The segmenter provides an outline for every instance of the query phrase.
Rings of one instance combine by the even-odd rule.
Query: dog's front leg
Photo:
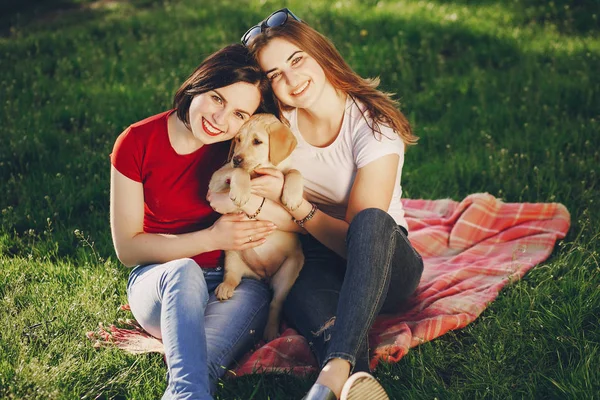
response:
[[[242,277],[247,276],[258,278],[258,276],[252,272],[242,258],[239,252],[235,251],[225,251],[225,270],[223,282],[215,289],[215,295],[220,300],[226,300],[232,297],[235,289],[240,284]]]
[[[300,172],[294,169],[290,169],[284,177],[284,181],[281,199],[283,205],[288,209],[292,211],[296,210],[301,204],[303,199],[303,178]]]
[[[271,279],[271,285],[273,289],[273,297],[270,306],[269,315],[263,336],[265,340],[270,341],[278,337],[279,333],[280,320],[283,304],[290,290],[297,278],[304,264],[304,256],[300,248],[285,260],[280,268],[277,272]]]
[[[251,193],[251,183],[250,176],[247,171],[240,168],[234,168],[231,173],[230,190],[229,196],[230,198],[238,208],[242,207],[249,201]]]

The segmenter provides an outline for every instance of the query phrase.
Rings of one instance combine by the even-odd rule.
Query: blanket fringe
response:
[[[122,328],[115,325],[111,324],[107,330],[101,322],[95,331],[90,331],[86,333],[87,338],[94,342],[93,347],[97,349],[107,347],[115,347],[131,354],[141,354],[154,352],[164,354],[164,347],[161,341],[147,333],[134,319],[119,319],[118,323],[129,328]]]

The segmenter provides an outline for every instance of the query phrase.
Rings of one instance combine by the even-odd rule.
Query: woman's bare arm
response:
[[[132,180],[123,175],[112,165],[111,172],[110,214],[111,231],[114,245],[117,256],[123,264],[130,267],[142,264],[167,262],[179,258],[192,257],[199,254],[215,250],[223,249],[240,250],[257,246],[264,242],[264,238],[274,230],[274,225],[264,221],[250,221],[242,215],[234,215],[221,218],[209,228],[195,232],[183,234],[159,234],[145,233],[143,229],[144,207],[144,198],[142,184]],[[252,237],[253,241],[248,244],[248,237]]]
[[[388,211],[396,182],[396,173],[399,161],[399,155],[391,154],[382,157],[368,164],[362,168],[358,169],[351,191],[346,215],[344,220],[339,220],[320,211],[316,212],[313,218],[306,222],[304,228],[319,241],[342,257],[346,258],[346,238],[349,225],[355,216],[361,211],[368,208],[377,208]],[[290,214],[297,219],[302,219],[310,212],[312,205],[305,200],[300,207]]]

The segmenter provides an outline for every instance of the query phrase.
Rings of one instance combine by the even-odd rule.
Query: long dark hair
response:
[[[217,51],[204,60],[178,89],[174,97],[173,104],[179,119],[189,128],[189,108],[193,98],[197,95],[239,82],[246,82],[257,86],[261,95],[261,102],[257,111],[274,114],[279,119],[280,113],[268,80],[246,47],[240,44],[232,44]]]
[[[326,77],[333,87],[360,101],[366,108],[367,113],[373,122],[370,126],[373,132],[381,133],[379,124],[387,125],[395,131],[407,145],[415,144],[418,139],[413,133],[408,121],[398,107],[399,103],[391,97],[391,93],[386,93],[376,89],[379,84],[379,79],[366,79],[361,77],[348,65],[330,40],[305,23],[296,21],[289,18],[284,25],[269,28],[254,38],[248,46],[253,56],[257,58],[261,50],[273,39],[280,38],[294,44],[314,58],[323,69]],[[291,108],[278,102],[282,110],[287,110]]]

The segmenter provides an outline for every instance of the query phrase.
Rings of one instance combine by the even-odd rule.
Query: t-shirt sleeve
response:
[[[136,139],[135,131],[131,126],[122,132],[116,140],[112,152],[110,156],[112,165],[122,174],[131,179],[137,182],[142,182],[142,148]]]
[[[403,141],[400,136],[389,127],[384,125],[380,125],[381,134],[377,132],[373,133],[372,129],[365,123],[357,129],[353,142],[353,150],[357,167],[359,169],[376,160],[384,156],[391,154],[398,154],[400,157],[400,163],[403,164],[405,146]]]

